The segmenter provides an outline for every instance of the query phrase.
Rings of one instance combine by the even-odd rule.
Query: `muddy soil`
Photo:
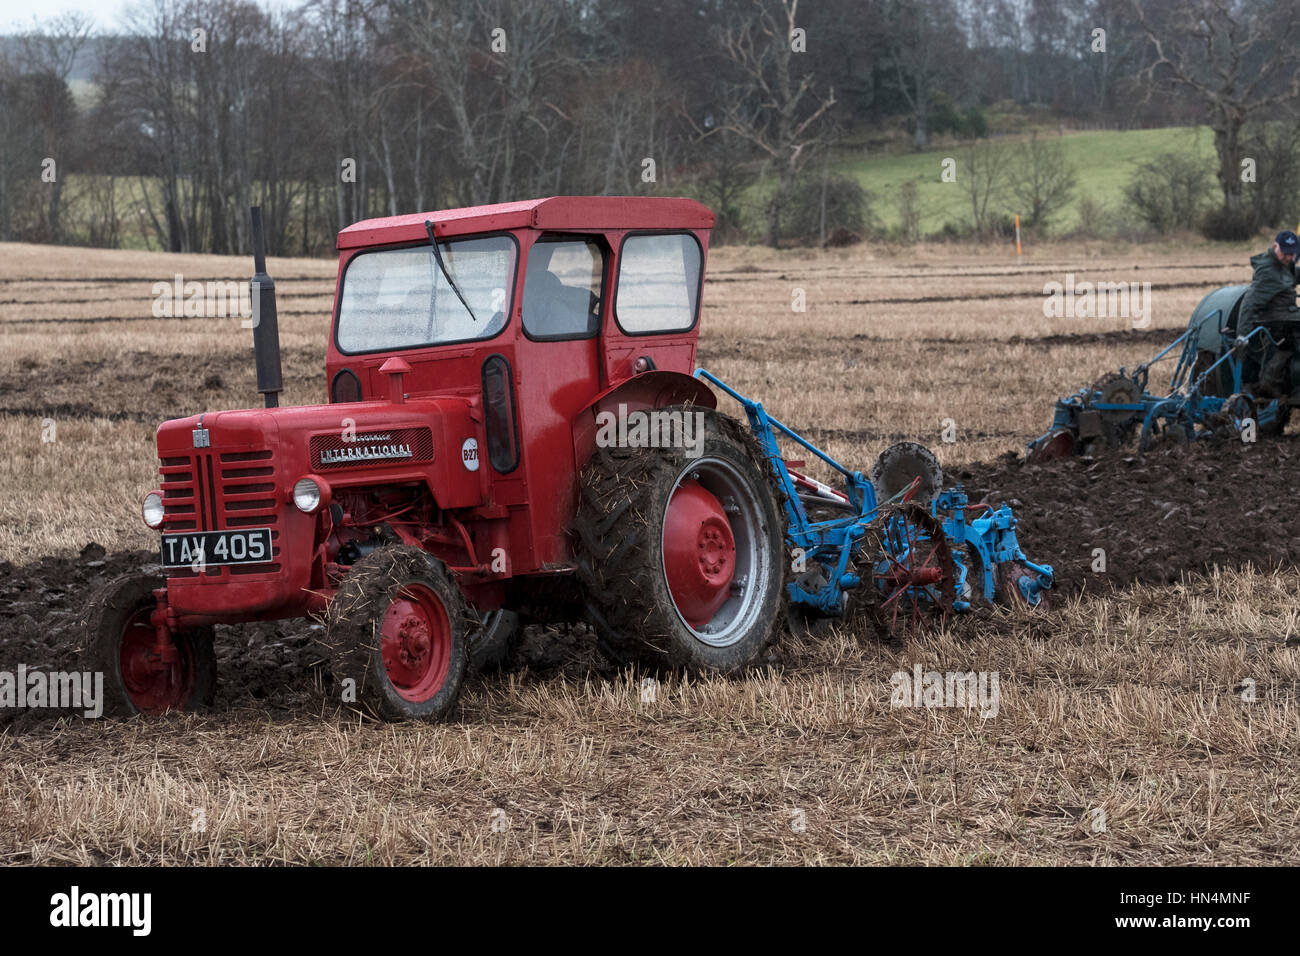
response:
[[[1300,508],[1289,498],[1290,476],[1300,464],[1300,439],[1292,437],[1249,445],[1230,444],[1161,449],[1144,457],[1118,453],[1101,458],[1030,464],[1014,456],[947,470],[948,483],[962,481],[974,501],[1007,502],[1017,512],[1021,545],[1031,559],[1054,566],[1059,594],[1095,594],[1135,582],[1167,583],[1185,573],[1217,565],[1225,567],[1294,565],[1300,555]],[[149,552],[106,554],[102,546],[90,542],[77,558],[51,557],[22,566],[0,561],[0,670],[14,672],[20,663],[30,669],[63,670],[82,668],[83,636],[77,623],[88,596],[112,576],[153,566],[157,556]],[[332,677],[314,639],[318,625],[305,621],[285,621],[217,628],[218,684],[216,710],[247,709],[284,716],[333,710]],[[609,670],[596,653],[587,627],[529,627],[505,669],[573,673]],[[0,730],[29,733],[53,726],[58,713],[0,708]],[[1094,570],[1097,548],[1105,551],[1105,571]]]
[[[248,408],[251,395],[256,400],[255,373],[244,351],[232,348],[219,354],[161,356],[145,351],[133,351],[120,359],[62,360],[44,363],[25,358],[12,370],[0,373],[0,410],[3,414],[56,419],[104,418],[114,421],[128,420],[151,426],[168,419],[187,416],[205,408]],[[281,351],[285,381],[290,387],[304,388],[303,383],[311,382],[312,401],[320,401],[319,386],[323,356],[321,349],[285,348]]]
[[[1060,590],[1069,595],[1139,582],[1157,584],[1177,581],[1183,573],[1217,566],[1269,568],[1295,564],[1300,555],[1300,509],[1290,497],[1295,470],[1300,464],[1300,437],[1287,437],[1250,444],[1202,442],[1185,448],[1168,447],[1149,454],[1113,453],[1103,457],[1031,464],[1010,453],[995,461],[948,470],[948,482],[963,481],[973,493],[996,505],[1005,499],[1018,515],[1021,546],[1032,560],[1053,565]],[[1105,572],[1093,571],[1097,548],[1105,551]]]
[[[80,618],[90,594],[117,576],[135,572],[159,572],[157,554],[145,551],[108,554],[100,544],[91,542],[75,558],[49,557],[20,567],[0,560],[0,671],[16,673],[19,666],[42,671],[89,670]],[[219,676],[214,711],[251,710],[271,716],[331,712],[336,709],[332,675],[317,639],[322,626],[305,619],[217,627],[215,646]],[[573,626],[529,626],[523,630],[503,671],[558,672],[579,675],[593,671],[614,673],[596,651],[594,637],[585,625]],[[27,733],[48,728],[70,712],[0,708],[0,730]],[[483,679],[499,679],[493,674],[484,674]]]

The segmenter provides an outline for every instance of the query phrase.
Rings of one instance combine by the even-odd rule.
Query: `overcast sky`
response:
[[[111,32],[117,28],[121,13],[133,0],[0,0],[0,34],[6,34],[31,27],[34,18],[45,19],[64,11],[75,10],[86,13],[94,19],[97,33]],[[281,7],[289,5],[293,0],[259,0],[259,5]]]
[[[9,33],[17,29],[30,27],[34,18],[44,19],[67,10],[75,10],[83,12],[94,18],[98,33],[110,30],[116,26],[119,14],[130,0],[3,0],[0,4],[0,32]]]

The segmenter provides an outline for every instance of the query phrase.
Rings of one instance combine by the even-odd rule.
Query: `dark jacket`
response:
[[[1253,276],[1250,287],[1244,297],[1238,322],[1238,335],[1246,335],[1259,324],[1277,321],[1300,322],[1300,311],[1296,304],[1296,275],[1292,266],[1283,264],[1271,249],[1251,257]]]

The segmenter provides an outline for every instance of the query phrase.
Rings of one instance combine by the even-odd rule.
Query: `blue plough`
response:
[[[1020,548],[1015,531],[1017,520],[1006,503],[997,508],[981,503],[972,505],[960,485],[943,491],[936,487],[928,509],[913,499],[921,488],[921,476],[882,502],[865,474],[848,469],[786,425],[767,414],[760,402],[747,398],[704,369],[694,373],[739,402],[781,489],[786,518],[786,537],[796,576],[787,585],[792,606],[808,620],[840,618],[846,611],[848,592],[864,588],[875,602],[878,617],[891,632],[916,624],[923,609],[966,611],[978,603],[1017,602],[1034,608],[1043,604],[1054,580],[1051,566],[1031,563]],[[778,433],[813,455],[843,479],[842,491],[796,470],[804,462],[785,459],[778,444]]]
[[[1147,451],[1161,439],[1181,444],[1200,439],[1274,434],[1284,428],[1289,410],[1281,399],[1257,399],[1243,386],[1243,368],[1251,355],[1279,344],[1262,325],[1239,339],[1231,327],[1219,325],[1220,309],[1208,316],[1211,324],[1198,320],[1153,358],[1127,374],[1124,369],[1057,401],[1050,429],[1029,443],[1027,456],[1036,461],[1063,458],[1127,445],[1135,429],[1139,431],[1138,451]],[[1179,349],[1178,357],[1168,394],[1155,394],[1147,391],[1150,368]],[[1213,327],[1222,340],[1211,348],[1199,340],[1204,329]]]

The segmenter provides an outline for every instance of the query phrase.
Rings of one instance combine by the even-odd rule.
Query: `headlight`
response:
[[[293,489],[293,503],[303,512],[309,514],[314,513],[322,504],[323,496],[321,485],[317,480],[311,477],[303,477],[296,482]]]
[[[160,493],[155,490],[146,494],[142,503],[142,516],[146,525],[152,529],[158,529],[162,525],[164,517],[163,499]]]

